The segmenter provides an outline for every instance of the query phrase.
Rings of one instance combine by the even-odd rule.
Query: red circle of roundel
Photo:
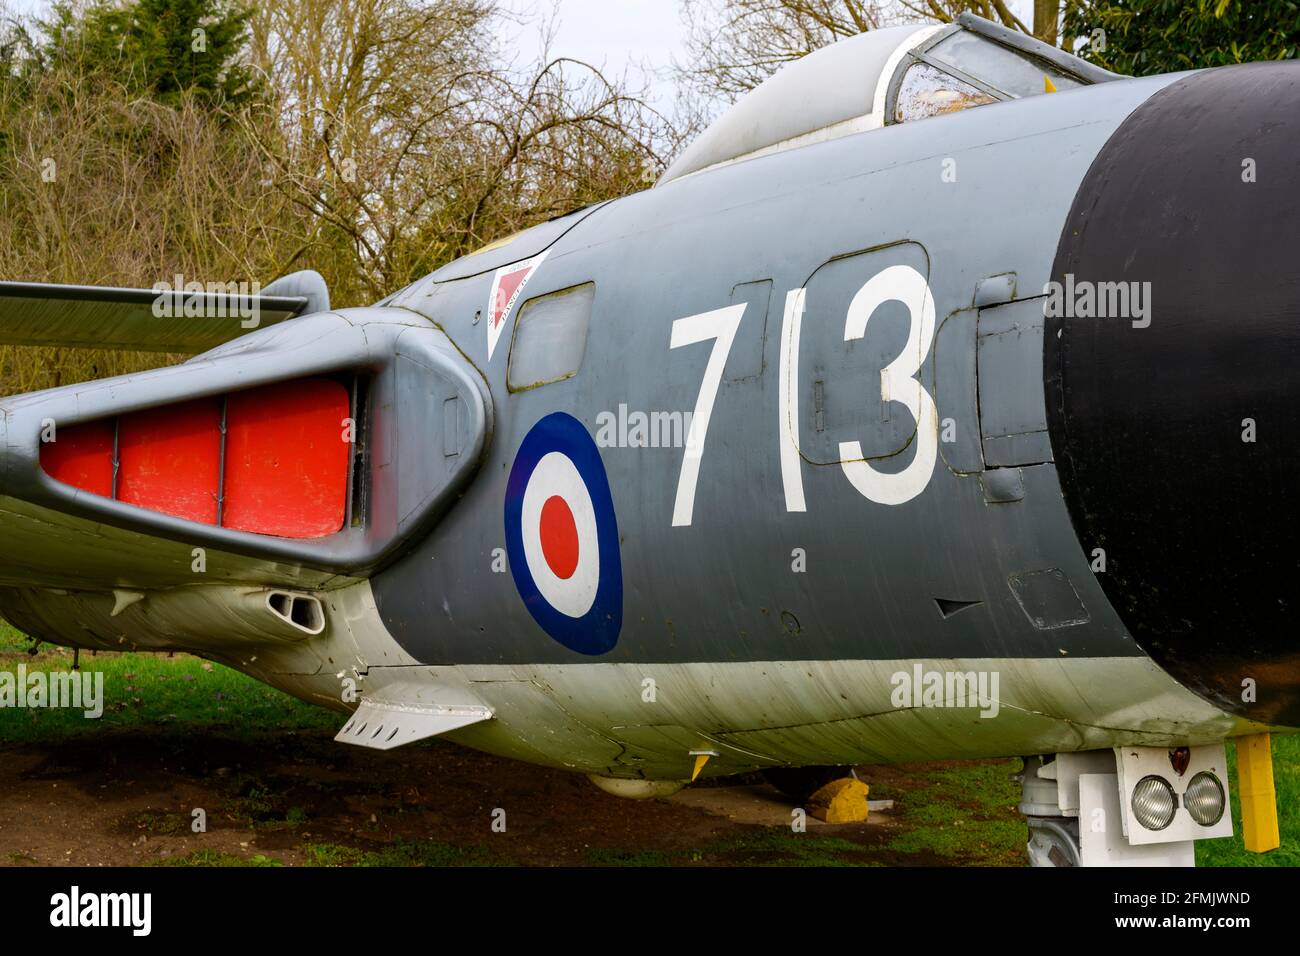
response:
[[[571,578],[578,565],[580,544],[578,531],[572,510],[561,495],[551,495],[543,505],[540,517],[539,535],[542,552],[548,565],[558,578],[566,580]]]

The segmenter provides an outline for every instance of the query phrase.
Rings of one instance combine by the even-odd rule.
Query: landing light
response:
[[[1215,775],[1207,771],[1202,771],[1194,776],[1188,786],[1183,798],[1184,806],[1197,824],[1207,827],[1217,824],[1223,815],[1226,803],[1224,787]]]
[[[1163,778],[1153,775],[1148,775],[1140,780],[1134,788],[1131,799],[1131,808],[1134,816],[1139,824],[1148,830],[1157,831],[1165,829],[1173,821],[1177,807],[1177,800],[1172,786]]]

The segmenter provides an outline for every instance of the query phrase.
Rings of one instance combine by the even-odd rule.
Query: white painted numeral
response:
[[[782,480],[787,512],[806,512],[806,504],[802,480],[801,459],[799,448],[799,389],[798,366],[802,318],[805,307],[805,288],[799,288],[787,292],[782,330],[779,377],[779,456]]]
[[[747,303],[740,303],[704,313],[675,320],[672,327],[670,350],[713,339],[714,343],[705,370],[689,430],[677,487],[672,526],[689,526],[692,522],[696,485],[711,413],[727,359]]]
[[[870,315],[883,303],[896,300],[904,304],[910,312],[909,335],[903,351],[880,372],[881,401],[896,401],[906,406],[916,423],[914,459],[902,471],[894,473],[879,472],[868,462],[858,441],[840,442],[839,449],[842,469],[855,488],[868,499],[881,504],[897,505],[908,501],[920,494],[928,484],[936,464],[938,437],[938,416],[934,401],[916,378],[930,348],[935,326],[935,305],[925,277],[909,266],[895,265],[885,269],[867,282],[853,298],[847,314],[844,337],[846,342],[863,338]]]

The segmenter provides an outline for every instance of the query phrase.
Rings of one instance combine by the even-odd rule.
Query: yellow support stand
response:
[[[1266,852],[1280,847],[1280,840],[1271,752],[1271,736],[1266,733],[1236,738],[1239,792],[1245,849],[1252,852]]]

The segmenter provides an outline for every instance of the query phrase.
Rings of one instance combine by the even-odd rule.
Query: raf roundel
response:
[[[585,426],[571,415],[556,412],[538,420],[521,443],[508,478],[505,503],[505,529],[510,570],[519,593],[531,615],[551,637],[575,652],[596,656],[614,648],[622,625],[623,592],[617,523],[607,476],[597,447]]]

